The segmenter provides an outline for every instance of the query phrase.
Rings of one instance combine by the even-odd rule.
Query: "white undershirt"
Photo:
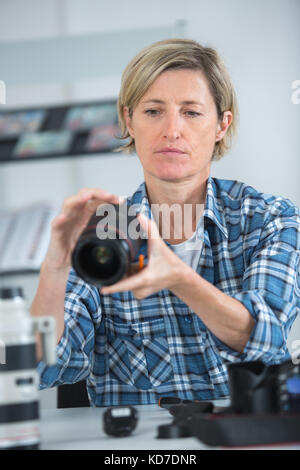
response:
[[[204,228],[204,217],[202,216],[198,223],[197,228],[193,235],[187,240],[179,244],[171,244],[170,247],[175,254],[195,271],[196,271],[198,266],[203,244]]]

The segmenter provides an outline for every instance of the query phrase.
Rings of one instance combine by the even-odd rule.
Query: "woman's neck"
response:
[[[199,220],[204,210],[205,201],[206,197],[207,177],[203,179],[178,181],[162,181],[158,179],[145,176],[146,189],[152,213],[162,238],[172,244],[178,244],[190,238],[195,231]]]

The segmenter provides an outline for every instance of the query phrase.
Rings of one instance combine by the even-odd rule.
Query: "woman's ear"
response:
[[[132,120],[130,116],[129,109],[126,105],[123,109],[123,115],[126,125],[128,131],[131,137],[134,138],[134,134],[132,126]]]
[[[216,141],[217,142],[221,140],[225,135],[232,121],[232,115],[231,111],[226,111],[223,113],[223,117],[222,121],[219,121],[217,126]]]

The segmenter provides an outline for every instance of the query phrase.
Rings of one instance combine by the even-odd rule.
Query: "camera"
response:
[[[159,426],[157,438],[175,438],[193,436],[209,446],[243,446],[282,443],[300,442],[300,366],[289,359],[279,364],[266,364],[261,361],[235,362],[227,364],[229,383],[230,405],[226,407],[205,401],[191,401],[170,397],[165,397],[160,400],[160,406],[167,408],[174,419],[171,424]]]
[[[261,361],[252,361],[241,363],[232,363],[227,365],[229,380],[229,384],[231,400],[231,408],[235,413],[244,414],[278,413],[289,412],[299,412],[300,408],[300,367],[289,360],[279,364],[266,365]]]
[[[86,227],[79,238],[72,254],[72,264],[74,269],[80,277],[88,283],[93,285],[99,288],[103,286],[111,285],[119,281],[125,274],[129,272],[131,264],[136,260],[139,250],[143,242],[141,228],[136,216],[133,206],[127,206],[125,203],[120,205],[110,204],[100,205],[95,213],[90,219]]]

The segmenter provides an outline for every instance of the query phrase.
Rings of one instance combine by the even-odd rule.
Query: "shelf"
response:
[[[116,100],[103,100],[101,101],[92,101],[58,106],[23,108],[0,112],[0,163],[11,162],[21,162],[53,158],[72,157],[111,152],[125,142],[119,139],[120,131],[118,125]]]

